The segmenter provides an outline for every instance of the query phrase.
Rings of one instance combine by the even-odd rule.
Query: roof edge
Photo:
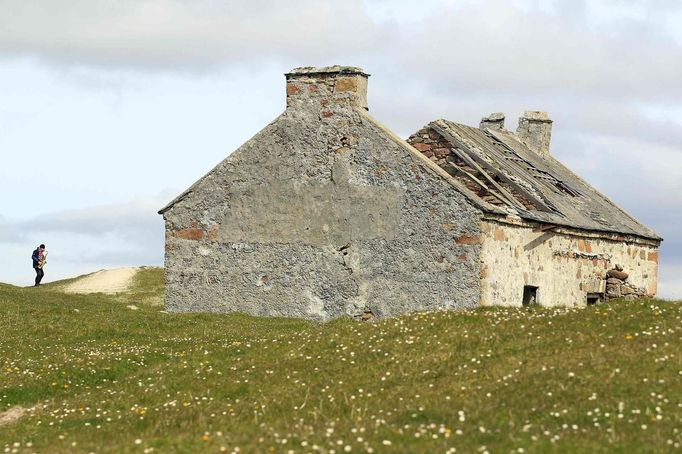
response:
[[[659,247],[664,238],[658,237],[654,238],[631,232],[627,233],[611,230],[603,230],[579,227],[567,223],[555,222],[551,222],[525,217],[519,215],[520,220],[516,220],[507,216],[499,217],[484,215],[483,219],[487,221],[497,222],[503,224],[518,227],[532,228],[535,225],[555,225],[558,229],[558,233],[575,236],[593,236],[597,238],[613,241],[623,241],[618,237],[624,237],[636,239],[643,244]]]

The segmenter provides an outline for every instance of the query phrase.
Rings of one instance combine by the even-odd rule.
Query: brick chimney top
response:
[[[312,102],[318,102],[325,107],[341,106],[345,105],[367,109],[367,82],[369,75],[360,67],[334,65],[323,67],[303,67],[295,68],[285,74],[286,80],[287,108],[308,105]]]
[[[551,123],[552,121],[549,117],[547,113],[548,112],[540,111],[525,111],[522,118],[538,122],[547,122]]]
[[[319,67],[300,67],[292,69],[290,72],[285,74],[287,80],[292,77],[295,77],[299,75],[310,75],[333,74],[355,74],[369,77],[369,74],[365,73],[362,68],[350,66],[332,65],[333,66]]]

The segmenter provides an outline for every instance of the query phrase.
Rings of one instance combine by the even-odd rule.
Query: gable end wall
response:
[[[216,168],[164,213],[166,224],[166,308],[171,311],[240,312],[262,316],[286,316],[325,320],[344,315],[358,316],[367,310],[376,316],[391,316],[422,310],[469,308],[477,306],[480,299],[480,213],[460,192],[393,139],[366,115],[354,110],[325,104],[320,112],[310,112],[310,102],[305,109],[290,109]],[[301,87],[299,92],[318,93],[324,89]]]

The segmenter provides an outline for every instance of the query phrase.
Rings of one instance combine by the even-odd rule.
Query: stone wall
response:
[[[343,72],[294,72],[287,76],[287,110],[177,199],[164,214],[166,225],[166,307],[172,311],[246,312],[253,315],[302,317],[323,320],[343,315],[391,316],[413,311],[475,307],[479,301],[480,242],[470,240],[480,237],[480,212],[417,153],[369,117],[364,108],[366,75],[350,70]]]
[[[490,221],[482,222],[481,279],[481,305],[495,305],[516,306],[521,305],[525,286],[537,287],[537,302],[546,306],[586,304],[588,294],[607,298],[630,294],[634,296],[654,296],[656,292],[658,261],[657,247],[653,243],[635,238],[608,238],[560,230],[541,232],[528,225],[511,225]],[[627,283],[612,280],[611,274],[607,275],[617,264],[627,275]]]

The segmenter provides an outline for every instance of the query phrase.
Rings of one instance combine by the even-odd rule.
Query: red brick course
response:
[[[470,245],[479,244],[482,242],[481,237],[477,235],[476,236],[468,235],[465,234],[455,239],[456,244]]]
[[[183,229],[175,231],[175,237],[178,238],[190,240],[203,240],[205,232],[201,229],[197,228],[186,228],[188,229]]]

